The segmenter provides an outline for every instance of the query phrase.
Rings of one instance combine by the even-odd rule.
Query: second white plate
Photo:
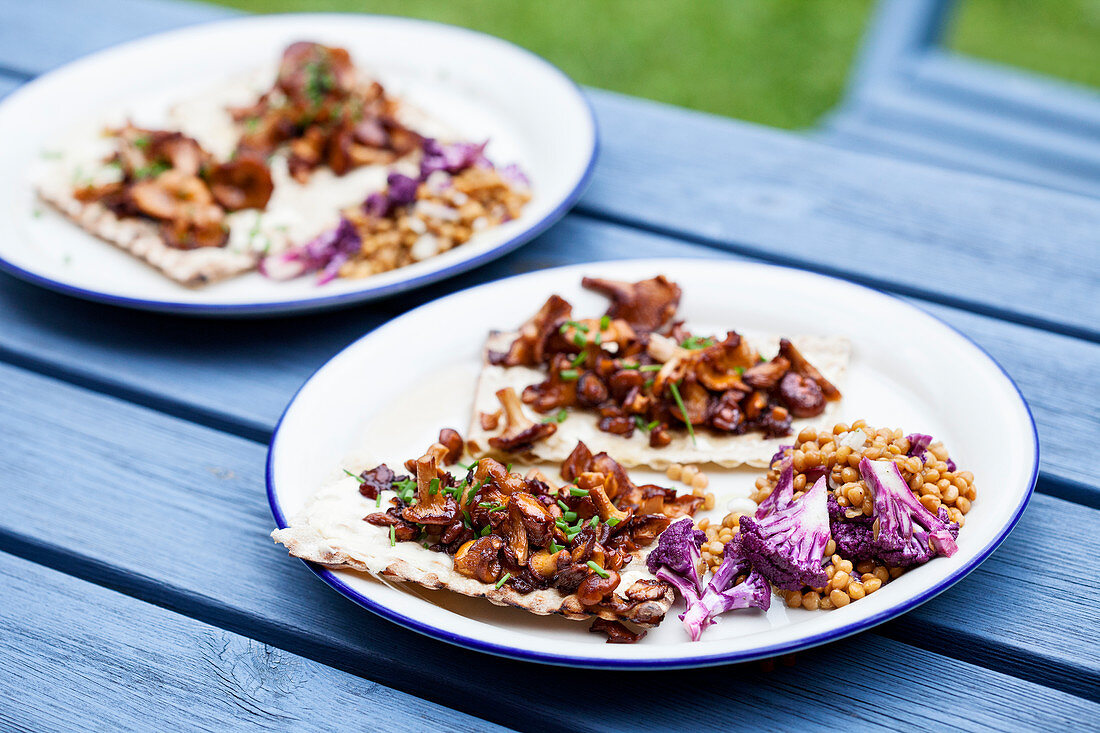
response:
[[[500,39],[459,28],[417,20],[361,15],[282,15],[223,21],[153,36],[88,56],[33,81],[0,103],[0,139],[17,142],[0,149],[0,266],[25,279],[73,295],[136,308],[208,315],[270,314],[316,310],[369,300],[414,288],[469,269],[520,246],[556,221],[580,196],[591,172],[597,146],[595,120],[578,87],[556,68],[535,55]],[[199,289],[182,287],[126,253],[87,234],[36,201],[32,180],[40,155],[71,131],[72,125],[130,113],[139,124],[155,124],[172,104],[193,97],[235,76],[276,64],[284,46],[300,39],[347,47],[358,66],[376,75],[389,88],[447,124],[466,140],[490,140],[488,155],[502,164],[517,162],[532,180],[533,197],[518,219],[481,233],[465,245],[413,265],[360,280],[338,280],[318,288],[311,277],[280,283],[252,273]]]

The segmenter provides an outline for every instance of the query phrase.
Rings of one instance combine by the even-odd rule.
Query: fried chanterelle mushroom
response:
[[[611,643],[633,642],[645,635],[622,625],[623,620],[645,628],[661,622],[673,598],[670,586],[648,574],[640,559],[673,519],[693,515],[703,499],[654,485],[635,485],[620,465],[604,453],[593,455],[582,442],[560,469],[567,482],[557,487],[538,469],[523,476],[489,457],[470,464],[463,478],[444,470],[444,463],[454,459],[457,433],[446,429],[423,456],[405,463],[414,476],[397,476],[384,464],[358,475],[363,496],[377,499],[379,490],[392,489],[395,493],[387,510],[366,515],[364,522],[389,530],[391,547],[402,542],[416,543],[429,551],[451,555],[455,572],[478,583],[511,590],[514,605],[523,605],[522,597],[535,591],[556,590],[561,596],[558,612],[576,620],[595,616],[600,620],[594,629],[608,632]]]
[[[597,413],[599,430],[631,438],[636,429],[647,433],[650,448],[669,446],[674,429],[688,432],[694,441],[695,430],[707,430],[731,436],[757,430],[770,439],[790,434],[792,417],[810,418],[822,414],[827,402],[841,399],[840,391],[786,339],[781,339],[778,354],[768,361],[734,330],[720,336],[696,336],[674,319],[682,290],[662,275],[635,283],[585,278],[582,285],[609,295],[612,304],[601,318],[575,319],[571,304],[554,294],[522,328],[505,351],[488,352],[489,364],[505,367],[521,366],[544,370],[545,380],[525,387],[521,400],[541,415],[571,407]],[[506,451],[529,447],[532,441],[507,440],[523,415],[517,405],[505,403],[510,428],[491,447]]]
[[[230,233],[225,220],[226,213],[248,208],[265,209],[273,191],[271,173],[262,158],[244,155],[220,164],[194,139],[174,131],[144,129],[128,124],[105,133],[115,144],[115,150],[106,160],[107,167],[118,170],[114,181],[93,185],[78,185],[72,194],[81,203],[100,202],[118,217],[136,217],[156,221],[163,241],[171,247],[181,249],[224,246]]]
[[[289,146],[289,171],[295,179],[304,184],[317,167],[326,166],[339,176],[363,165],[388,164],[420,148],[422,137],[396,120],[397,100],[388,96],[379,82],[361,79],[346,49],[304,41],[291,44],[283,53],[274,85],[253,104],[229,110],[243,129],[238,148],[239,153],[266,156],[283,146]]]

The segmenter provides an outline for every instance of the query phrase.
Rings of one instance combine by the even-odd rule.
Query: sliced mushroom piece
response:
[[[699,382],[711,390],[721,392],[733,389],[748,390],[742,380],[741,373],[752,367],[757,358],[756,354],[736,332],[730,330],[724,340],[700,351],[695,357],[695,373]]]
[[[571,562],[571,556],[569,552],[563,549],[556,553],[551,553],[547,550],[541,550],[531,554],[528,565],[532,572],[545,580],[550,580],[562,569],[568,566]]]
[[[636,643],[646,636],[647,632],[645,629],[636,632],[631,630],[620,621],[601,618],[596,618],[589,629],[590,632],[603,633],[607,636],[607,643],[624,644]]]
[[[440,430],[437,442],[447,448],[447,452],[443,457],[442,461],[444,465],[452,465],[458,461],[462,454],[464,449],[464,442],[461,436],[456,430],[449,428],[444,428]]]
[[[776,356],[772,361],[759,363],[745,371],[742,379],[747,386],[753,389],[771,390],[778,384],[780,380],[790,369],[790,362],[782,356]]]
[[[422,456],[415,461],[415,469],[417,484],[417,503],[404,509],[402,515],[407,521],[429,525],[449,525],[454,521],[459,512],[456,502],[442,491],[442,474],[438,468],[443,456],[447,454],[447,447],[437,442]]]
[[[621,318],[637,331],[645,333],[659,330],[671,321],[675,314],[681,295],[681,290],[676,284],[660,275],[654,278],[633,283],[595,278],[584,277],[582,281],[582,286],[606,294],[612,301],[606,314],[613,318]]]
[[[779,383],[779,394],[780,398],[793,416],[801,418],[813,417],[820,414],[825,410],[826,398],[820,386],[811,378],[791,370],[786,374]]]
[[[564,354],[557,354],[551,363],[548,378],[542,382],[528,386],[523,390],[522,397],[523,402],[531,405],[537,412],[544,413],[576,404],[578,400],[578,387],[580,382],[571,366],[569,357]],[[563,375],[570,372],[574,372],[571,379],[565,379]]]
[[[174,248],[187,250],[205,247],[220,247],[228,241],[228,229],[225,224],[223,211],[214,204],[189,206],[178,217],[160,222],[160,233],[166,244]]]
[[[527,418],[523,411],[522,403],[512,387],[497,390],[496,395],[502,406],[506,419],[506,426],[501,434],[488,439],[489,445],[498,450],[509,452],[520,450],[555,433],[558,425],[551,423],[536,423]]]
[[[501,575],[501,565],[498,552],[504,547],[504,542],[499,536],[490,535],[478,539],[468,541],[462,545],[454,555],[453,564],[455,571],[463,575],[487,584],[497,582]]]
[[[542,503],[531,494],[526,492],[515,492],[509,496],[507,504],[507,511],[516,517],[522,526],[527,536],[529,543],[535,546],[544,546],[548,544],[554,522],[554,518]]]
[[[526,490],[527,485],[525,479],[518,474],[508,472],[507,467],[494,459],[486,457],[479,460],[475,470],[474,480],[476,485],[483,484],[490,486],[503,495],[508,495],[515,492]]]
[[[134,203],[141,212],[151,217],[162,220],[175,220],[188,218],[189,209],[193,210],[213,204],[214,198],[206,185],[199,177],[174,170],[167,170],[154,178],[144,179],[136,182],[131,186],[130,195]]]
[[[624,511],[614,506],[607,494],[603,485],[593,485],[589,490],[589,496],[595,504],[599,516],[602,522],[607,523],[613,519],[615,525],[629,520],[632,514],[632,510]]]
[[[819,372],[794,346],[788,339],[780,339],[779,354],[789,361],[793,370],[799,374],[815,382],[827,400],[832,401],[840,399],[841,395],[840,391]]]
[[[247,153],[238,155],[235,159],[215,166],[207,178],[214,198],[225,210],[230,212],[245,209],[265,209],[274,190],[274,186],[270,170],[260,157]]]
[[[596,605],[612,594],[619,584],[621,579],[619,573],[613,570],[605,570],[607,578],[593,571],[580,583],[575,593],[581,604],[587,607]]]
[[[509,498],[507,515],[503,522],[499,525],[498,529],[504,540],[506,550],[516,565],[526,565],[529,557],[530,542],[524,524],[522,510],[517,509],[513,499],[516,495]]]
[[[572,304],[557,295],[552,295],[543,305],[537,313],[520,328],[519,335],[513,342],[506,353],[490,352],[489,359],[491,363],[504,366],[533,366],[543,363],[547,356],[547,344],[558,332],[560,325],[570,318],[572,313]]]
[[[680,404],[674,404],[669,408],[672,416],[684,423],[689,423],[693,425],[699,425],[705,423],[707,419],[710,397],[707,389],[697,382],[684,380],[677,388],[684,410],[680,410]]]
[[[583,441],[579,441],[568,457],[563,462],[561,468],[561,475],[567,481],[571,482],[589,469],[593,459],[591,451]]]

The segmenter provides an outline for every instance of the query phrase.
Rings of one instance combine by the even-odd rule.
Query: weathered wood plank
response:
[[[0,583],[5,591],[0,610],[0,728],[5,730],[64,731],[79,729],[112,730],[187,730],[219,732],[231,730],[328,730],[444,731],[501,730],[498,726],[241,636],[0,552]]]
[[[591,260],[649,256],[734,257],[728,254],[663,237],[571,216],[529,245],[499,261],[417,293],[345,311],[301,318],[211,322],[129,311],[72,300],[0,276],[0,357],[258,440],[265,440],[295,389],[334,352],[362,334],[407,309],[454,290],[528,270]],[[1036,416],[1042,442],[1043,489],[1100,507],[1100,488],[1096,488],[1091,468],[1080,461],[1076,449],[1095,438],[1100,407],[1100,392],[1091,387],[1100,368],[1100,345],[949,308],[923,305],[976,340],[996,357],[1019,383]],[[1051,364],[1059,369],[1058,379],[1051,379]]]
[[[840,150],[784,132],[590,89],[601,132],[601,157],[592,185],[578,208],[593,215],[690,237],[699,242],[774,261],[837,274],[897,292],[950,304],[1100,341],[1100,304],[1089,291],[1100,269],[1096,232],[1100,229],[1100,201],[1025,185]],[[0,33],[0,65],[36,74],[98,48],[180,24],[231,15],[225,9],[160,0],[134,0],[94,7],[78,0],[56,0],[45,13],[17,0],[2,0],[5,23]]]
[[[6,603],[0,607],[0,665],[0,726],[6,730],[47,731],[88,727],[106,730],[293,730],[478,731],[501,730],[498,726],[395,691],[276,648],[142,602],[0,552],[0,576],[4,581]],[[869,638],[836,645],[838,672],[856,673],[844,689],[855,697],[844,712],[867,730],[889,730],[904,720],[911,731],[934,728],[933,720],[956,722],[958,730],[980,730],[1012,724],[1011,702],[1017,694],[1036,697],[1019,721],[1052,726],[1086,723],[1100,711],[1095,703],[880,638]],[[584,678],[541,695],[553,680],[572,678],[572,672],[541,668],[496,693],[502,708],[516,707],[505,696],[527,692],[537,700],[515,722],[527,730],[635,730],[644,721],[645,730],[684,730],[677,722],[714,720],[725,714],[742,725],[765,725],[779,721],[821,722],[821,708],[836,699],[834,690],[815,684],[805,663],[798,668],[782,668],[749,682],[747,670],[733,669],[697,681],[701,687],[679,698],[662,678],[659,695],[640,695],[641,676],[624,674],[622,682],[587,689]],[[966,689],[972,700],[954,703],[938,716],[931,680]],[[568,689],[586,699],[580,712],[537,717],[556,703],[571,698]],[[664,698],[655,716],[644,701],[633,711],[612,696],[633,689],[630,699]],[[497,660],[480,656],[463,660],[466,670]],[[420,681],[430,690],[435,674],[427,671]],[[927,680],[914,690],[914,676]],[[480,684],[496,684],[492,675]]]
[[[272,525],[262,484],[263,446],[12,367],[0,365],[0,422],[5,429],[5,511],[0,514],[0,547],[287,649],[484,716],[510,675],[521,677],[519,666],[485,660],[485,672],[495,681],[479,693],[461,684],[463,655],[404,631],[356,608],[328,590],[266,537]],[[1100,605],[1089,602],[1100,579],[1095,561],[1100,545],[1095,529],[1100,512],[1039,495],[1005,545],[965,581],[884,629],[884,634],[912,637],[932,650],[965,660],[996,660],[999,669],[1080,695],[1094,697],[1100,689]],[[457,690],[432,694],[417,687],[425,669],[437,669]],[[824,653],[809,664],[819,674],[846,653]],[[540,672],[540,678],[557,678],[558,671]],[[868,679],[853,667],[851,679]],[[516,725],[516,719],[501,717],[498,722]],[[548,714],[558,703],[544,700]]]
[[[601,92],[591,92],[602,134],[600,164],[579,209],[601,217],[689,237],[700,242],[783,263],[836,274],[887,289],[1096,340],[1100,338],[1100,303],[1090,293],[1100,268],[1097,232],[1100,228],[1100,200],[979,176],[829,148],[813,141],[712,116]]]

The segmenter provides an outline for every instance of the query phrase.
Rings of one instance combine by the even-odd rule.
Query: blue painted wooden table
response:
[[[435,289],[332,314],[274,320],[218,323],[133,312],[72,300],[0,275],[0,729],[309,729],[463,730],[505,727],[542,730],[792,728],[1094,730],[1100,717],[1100,500],[1095,455],[1100,422],[1100,200],[834,149],[793,135],[589,89],[604,144],[593,184],[576,211],[521,251]],[[661,255],[764,260],[833,274],[904,296],[971,336],[1001,362],[1021,387],[1038,421],[1043,456],[1037,494],[1019,526],[994,555],[962,583],[908,614],[862,635],[771,663],[695,671],[631,674],[534,667],[468,652],[427,639],[373,616],[328,590],[266,537],[272,526],[262,487],[266,441],[281,410],[303,380],[341,346],[388,319],[443,292],[533,269],[585,260]],[[86,52],[151,32],[224,16],[223,9],[152,1],[0,0],[0,94]],[[564,689],[590,691],[562,705]]]

